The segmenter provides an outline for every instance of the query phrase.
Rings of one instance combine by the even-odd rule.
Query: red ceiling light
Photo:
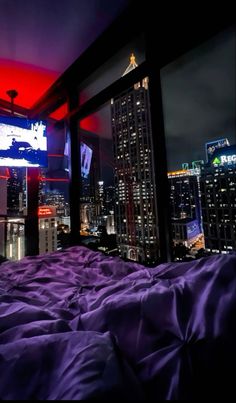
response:
[[[27,108],[31,108],[34,103],[40,98],[55,81],[59,77],[60,73],[48,70],[31,65],[9,60],[4,59],[0,59],[0,98],[8,101],[9,99],[6,93],[10,88],[14,88],[19,94],[17,98],[17,104],[23,107]]]
[[[56,120],[60,120],[64,118],[67,114],[68,112],[68,108],[67,103],[65,103],[52,113],[48,116]]]
[[[101,134],[102,129],[101,120],[96,114],[94,114],[85,118],[80,121],[80,128],[84,130],[92,132],[96,134]]]

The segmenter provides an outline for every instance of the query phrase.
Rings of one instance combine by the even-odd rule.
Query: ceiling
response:
[[[0,99],[9,100],[6,91],[10,89],[16,89],[19,94],[15,102],[23,107],[30,108],[54,82],[113,21],[123,10],[129,2],[128,0],[22,0],[0,0]]]

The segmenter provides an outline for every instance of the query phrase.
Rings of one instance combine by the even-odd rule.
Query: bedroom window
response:
[[[235,92],[236,82],[235,43],[236,37],[235,30],[231,28],[219,34],[162,69],[161,76],[168,164],[168,177],[170,197],[170,208],[172,231],[172,250],[174,259],[183,260],[188,260],[214,253],[230,252],[232,248],[228,241],[232,243],[234,251],[236,248],[236,241],[234,209],[236,174],[236,166],[234,162],[236,151],[236,103]],[[176,229],[178,225],[184,231],[180,238]],[[227,226],[222,227],[221,222],[227,222]],[[228,207],[224,211],[221,207]]]
[[[170,249],[179,258],[193,259],[199,252],[235,249],[235,155],[228,153],[217,156],[212,163],[212,170],[205,167],[206,154],[204,147],[208,143],[208,152],[212,154],[216,141],[225,145],[229,152],[235,144],[235,55],[233,51],[236,33],[229,29],[194,50],[195,37],[185,35],[182,41],[177,40],[179,32],[163,47],[161,31],[159,40],[155,27],[145,17],[146,8],[141,14],[136,8],[121,29],[114,23],[111,28],[116,34],[111,37],[106,32],[84,52],[40,101],[32,112],[48,119],[48,169],[39,169],[32,182],[39,180],[39,198],[23,170],[19,175],[16,169],[0,171],[0,193],[1,197],[0,210],[0,255],[14,259],[30,254],[49,252],[56,246],[58,250],[82,243],[125,258],[150,265],[170,260]],[[46,235],[55,241],[54,247],[46,246]],[[228,225],[224,230],[218,222]],[[31,201],[27,206],[27,191]],[[221,80],[223,69],[225,73],[225,80]],[[15,252],[15,246],[22,248],[19,252]],[[177,44],[177,55],[173,48]],[[215,220],[218,224],[212,229]]]

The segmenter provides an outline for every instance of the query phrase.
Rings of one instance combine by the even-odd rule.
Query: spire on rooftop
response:
[[[130,56],[130,62],[128,66],[122,76],[126,75],[127,74],[138,66],[137,62],[136,64],[136,59],[134,54],[133,52]]]

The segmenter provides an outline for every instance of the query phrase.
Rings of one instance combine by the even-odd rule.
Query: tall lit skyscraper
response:
[[[104,213],[104,204],[105,200],[104,189],[104,181],[100,181],[98,182],[97,193],[97,198],[99,206],[100,211],[100,215],[103,215]]]
[[[226,253],[236,249],[236,146],[228,146],[216,150],[211,159],[201,170],[200,184],[201,188],[201,198],[203,221],[204,232],[206,249],[211,252],[216,253]]]
[[[148,78],[145,78],[131,88],[112,100],[111,110],[112,114],[112,130],[114,146],[115,178],[115,221],[117,233],[117,243],[121,256],[130,259],[141,262],[156,262],[158,255],[157,210],[156,204],[152,138],[150,118],[148,83]],[[130,63],[123,75],[128,73],[138,66],[132,53],[130,59]]]
[[[115,197],[115,190],[114,186],[110,185],[110,186],[105,187],[105,214],[109,215],[109,213],[110,215],[112,210],[112,212],[114,211]]]
[[[38,211],[39,221],[39,253],[52,252],[57,250],[57,233],[58,219],[55,206],[41,206]]]
[[[66,214],[66,205],[65,198],[64,194],[56,190],[49,192],[46,193],[44,197],[45,201],[45,205],[49,206],[53,206],[56,207],[57,218],[58,217],[65,216]]]
[[[8,175],[6,175],[6,170],[8,173],[8,168],[7,170],[4,168],[0,168],[0,255],[5,256],[6,248],[6,227],[5,218],[7,214],[7,183]]]
[[[7,210],[8,214],[13,215],[18,215],[23,212],[24,205],[23,200],[23,176],[24,178],[23,169],[21,168],[11,168],[9,169],[10,175],[10,177],[7,182]]]

